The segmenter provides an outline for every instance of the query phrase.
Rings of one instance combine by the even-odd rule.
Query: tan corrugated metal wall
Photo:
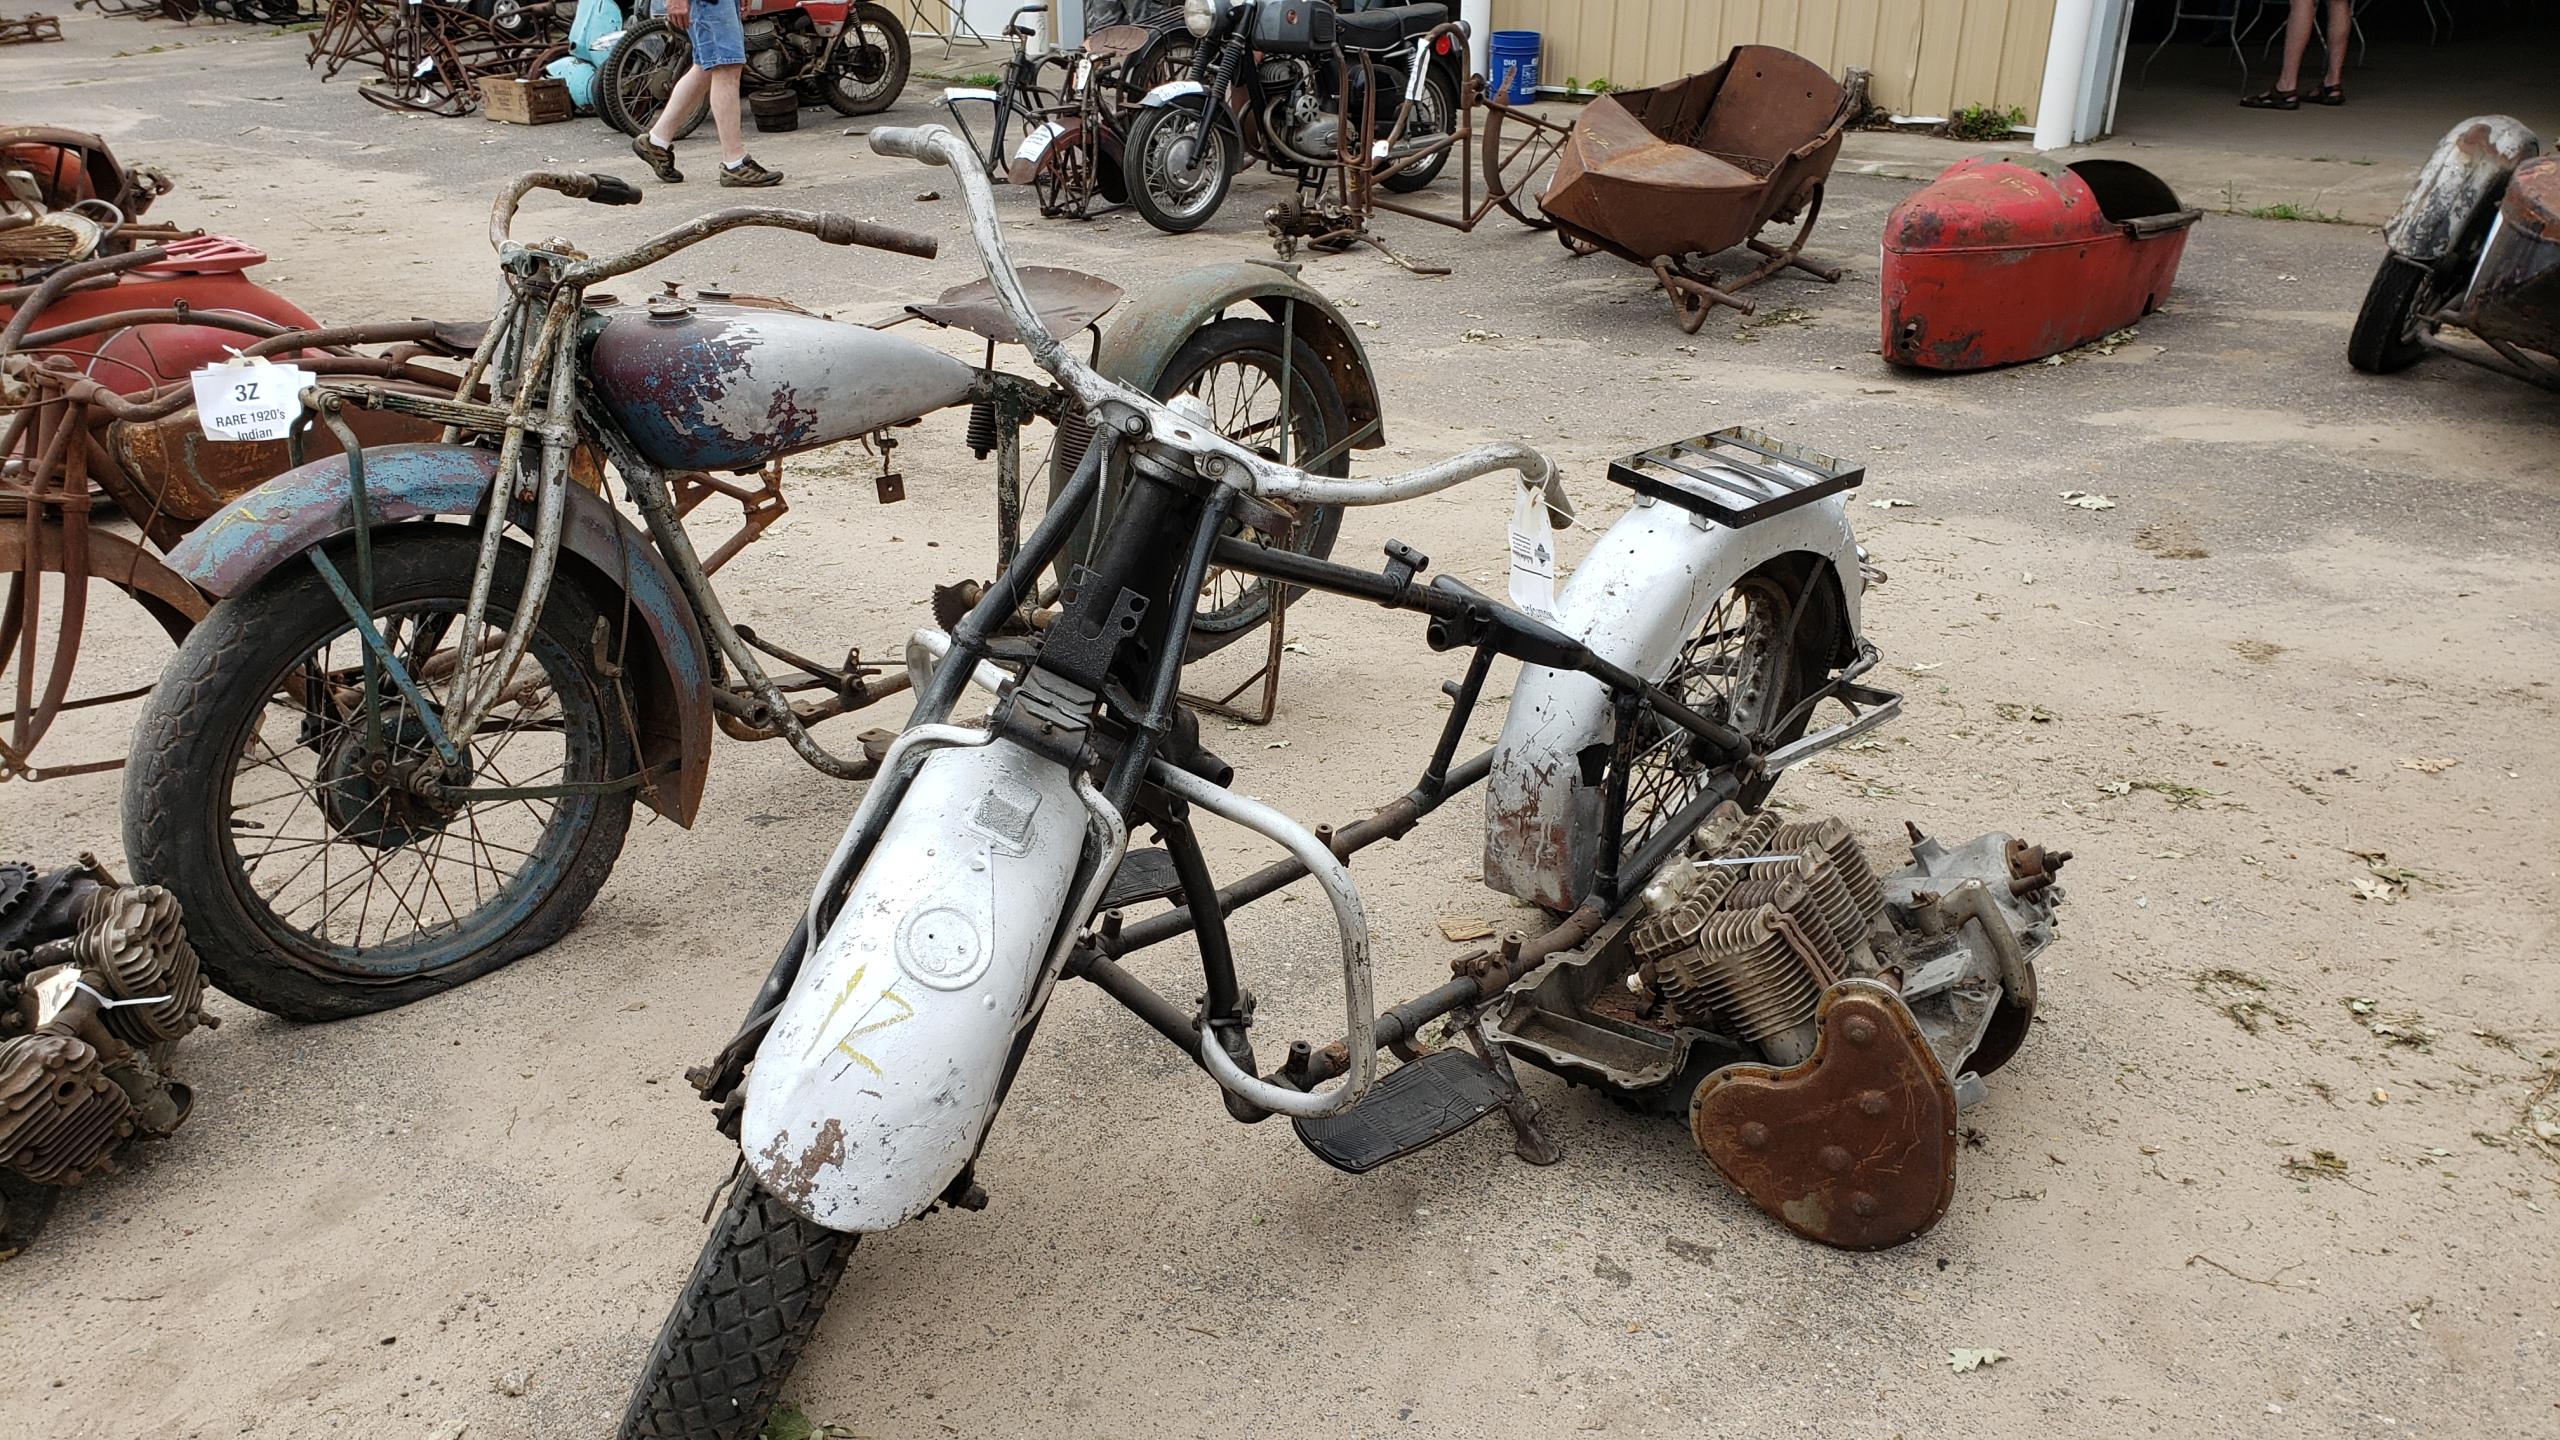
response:
[[[1767,43],[1798,51],[1834,72],[1860,65],[1873,71],[1872,98],[1899,114],[1942,116],[1971,103],[2021,108],[2034,121],[2055,0],[1493,0],[1495,28],[1539,31],[1543,35],[1542,82],[1554,86],[1603,78],[1620,88],[1658,83],[1712,66],[1738,43]]]

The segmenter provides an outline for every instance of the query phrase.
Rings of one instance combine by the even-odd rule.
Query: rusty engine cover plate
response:
[[[1767,1213],[1806,1238],[1842,1248],[1878,1250],[1927,1232],[1944,1213],[1952,1198],[1957,1106],[1953,1089],[1899,997],[1878,982],[1854,978],[1832,985],[1821,997],[1816,1048],[1809,1060],[1784,1070],[1750,1063],[1728,1066],[1707,1077],[1691,1098],[1692,1137],[1721,1174]]]

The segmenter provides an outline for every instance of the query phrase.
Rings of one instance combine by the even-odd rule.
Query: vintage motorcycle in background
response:
[[[2560,390],[2560,156],[2545,156],[2534,131],[2508,116],[2482,116],[2463,121],[2443,138],[2384,233],[2388,249],[2363,302],[2349,342],[2349,360],[2358,370],[2378,374],[2406,369],[2435,350],[2549,389]],[[2468,332],[2471,344],[2448,337],[2448,330]]]
[[[509,292],[457,384],[439,396],[374,384],[317,389],[310,408],[344,451],[277,476],[216,513],[170,553],[170,568],[216,603],[170,661],[136,729],[123,806],[130,863],[180,898],[209,977],[234,997],[291,1018],[316,1020],[381,1010],[457,985],[553,942],[585,911],[619,854],[635,801],[689,826],[701,802],[712,733],[784,741],[821,773],[847,780],[873,775],[885,735],[841,755],[814,738],[813,725],[904,691],[908,676],[851,652],[832,663],[731,621],[711,575],[786,510],[777,461],[833,442],[862,441],[878,456],[881,500],[901,498],[896,431],[937,410],[966,408],[972,450],[995,457],[999,567],[1016,560],[1023,426],[1063,421],[1058,450],[1083,454],[1085,431],[1063,388],[994,369],[994,349],[1017,331],[981,282],[909,312],[985,338],[983,366],[901,337],[745,297],[666,293],[636,304],[610,300],[597,287],[730,230],[762,226],[926,256],[932,239],[833,215],[764,207],[722,210],[598,258],[509,238],[517,203],[535,187],[606,203],[636,203],[639,190],[605,176],[536,172],[517,177],[497,198],[489,230]],[[1150,289],[1098,345],[1101,367],[1149,393],[1202,395],[1219,432],[1339,472],[1348,448],[1378,444],[1376,387],[1349,324],[1283,269],[1244,263],[1195,271]],[[1075,334],[1115,305],[1118,287],[1065,270],[1030,277],[1044,326]],[[1234,639],[1272,602],[1270,590],[1210,580],[1198,600],[1203,645]],[[439,443],[361,446],[346,427],[374,411],[449,426]],[[686,531],[686,515],[718,496],[742,507],[738,531],[704,554]],[[1316,510],[1254,521],[1306,553],[1329,546],[1333,525]],[[636,527],[606,495],[607,465],[641,515]],[[966,607],[965,582],[937,603]]]
[[[868,115],[888,108],[904,90],[911,67],[911,43],[903,23],[887,7],[864,0],[737,0],[745,31],[747,55],[742,94],[794,91],[803,104],[824,103],[845,116]],[[691,60],[690,40],[660,14],[635,21],[607,54],[596,76],[595,103],[599,115],[623,134],[638,136],[650,129]],[[674,127],[678,138],[691,134],[708,115],[707,103]]]
[[[1934,1225],[1952,1198],[1957,1116],[2025,1037],[2036,999],[2033,958],[2053,938],[2060,855],[1993,833],[1952,847],[1913,832],[1912,864],[1882,876],[1844,823],[1760,809],[1783,771],[1890,718],[1901,699],[1863,682],[1880,660],[1859,626],[1869,572],[1847,520],[1860,469],[1740,426],[1649,449],[1608,466],[1635,499],[1555,595],[1551,529],[1571,516],[1552,465],[1525,444],[1496,443],[1380,480],[1316,474],[1219,435],[1205,395],[1159,400],[1095,372],[1048,330],[1006,251],[980,155],[945,128],[873,131],[874,150],[950,167],[968,208],[993,301],[1091,429],[1046,514],[957,626],[909,645],[918,699],[735,1036],[690,1078],[741,1152],[729,1198],[640,1375],[620,1432],[626,1440],[735,1440],[756,1434],[863,1236],[988,1200],[976,1159],[1058,980],[1093,982],[1210,1073],[1236,1120],[1284,1115],[1326,1164],[1363,1173],[1501,1112],[1527,1162],[1559,1159],[1512,1067],[1515,1057],[1688,1120],[1698,1148],[1758,1206],[1804,1236],[1853,1249],[1897,1244]],[[1213,569],[1420,613],[1432,650],[1468,652],[1447,717],[1413,788],[1355,823],[1312,829],[1245,794],[1178,699],[1197,597]],[[1485,787],[1484,879],[1556,917],[1551,927],[1457,957],[1448,982],[1384,1010],[1375,1001],[1368,922],[1346,860],[1480,784]],[[1477,592],[1394,540],[1374,571],[1262,541],[1270,508],[1385,504],[1512,472],[1513,607]],[[1257,1046],[1227,915],[1300,879],[1314,879],[1337,925],[1346,1024],[1341,1036]],[[1182,935],[1196,941],[1205,980],[1197,1005],[1178,1004],[1120,961]],[[1205,814],[1267,838],[1283,857],[1221,888],[1194,825]],[[1520,661],[1499,743],[1469,758],[1458,753],[1497,660]],[[1002,635],[1052,563],[1082,557],[1027,635]],[[951,722],[971,685],[997,697],[983,725]]]
[[[1146,92],[1189,72],[1194,44],[1178,10],[1160,9],[1136,23],[1113,24],[1092,30],[1076,49],[1033,52],[1039,30],[1024,18],[1046,14],[1047,4],[1017,8],[1002,32],[1012,49],[994,88],[954,87],[944,89],[941,103],[994,181],[1033,186],[1045,217],[1087,218],[1096,197],[1109,205],[1125,204],[1123,137],[1131,105]]]
[[[1372,155],[1383,161],[1411,160],[1383,176],[1380,183],[1398,193],[1428,188],[1446,165],[1465,92],[1464,55],[1448,10],[1438,3],[1338,8],[1327,0],[1184,0],[1184,25],[1198,41],[1190,77],[1157,86],[1141,99],[1124,141],[1124,183],[1133,206],[1158,230],[1183,234],[1217,214],[1234,175],[1251,158],[1298,177],[1302,189],[1320,189],[1324,176],[1344,164],[1346,126],[1361,123],[1346,116],[1370,115]]]

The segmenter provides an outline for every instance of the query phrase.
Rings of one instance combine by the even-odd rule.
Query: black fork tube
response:
[[[1064,546],[1075,521],[1090,507],[1098,492],[1107,452],[1116,448],[1116,436],[1097,431],[1067,486],[1057,495],[1014,559],[999,575],[953,633],[951,648],[919,693],[912,724],[943,723],[984,654],[989,636],[1021,607],[1023,599],[1035,590],[1036,578]]]

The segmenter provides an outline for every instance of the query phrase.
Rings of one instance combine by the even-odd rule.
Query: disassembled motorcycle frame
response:
[[[2547,389],[2560,390],[2560,157],[2541,155],[2540,137],[2510,116],[2479,116],[2457,125],[2442,139],[2384,233],[2387,251],[2364,300],[2349,342],[2349,359],[2357,369],[2378,374],[2402,370],[2436,351]],[[2448,331],[2468,332],[2469,341],[2453,338]]]
[[[461,983],[550,943],[586,908],[617,857],[635,801],[689,826],[702,800],[714,724],[737,739],[780,739],[826,776],[861,780],[875,773],[885,732],[842,754],[817,740],[814,725],[904,691],[908,675],[853,652],[830,664],[732,622],[711,573],[784,510],[775,461],[826,444],[864,440],[879,456],[882,500],[904,494],[892,454],[901,428],[943,408],[968,407],[970,447],[994,459],[999,565],[1013,562],[1022,511],[1021,429],[1034,419],[1071,420],[1062,389],[994,369],[994,348],[1016,332],[980,283],[910,311],[986,340],[980,367],[902,337],[743,297],[662,295],[631,305],[596,292],[601,285],[730,230],[762,226],[929,256],[932,239],[833,215],[769,208],[722,209],[610,256],[509,238],[519,200],[536,187],[608,203],[636,202],[639,191],[610,177],[534,172],[500,194],[489,228],[509,293],[456,385],[438,397],[381,385],[321,386],[307,400],[344,453],[291,470],[234,501],[171,552],[172,571],[220,602],[173,658],[138,727],[123,814],[132,864],[184,902],[212,980],[246,1002],[306,1020],[382,1009]],[[1236,264],[1193,272],[1152,290],[1095,343],[1097,364],[1139,386],[1206,389],[1222,426],[1322,469],[1378,439],[1375,386],[1347,322],[1279,267]],[[1115,305],[1117,286],[1051,270],[1036,280],[1043,323],[1074,334]],[[1267,586],[1205,592],[1194,620],[1205,645],[1243,634],[1272,607]],[[346,428],[366,410],[444,426],[439,444],[368,446]],[[687,533],[685,514],[714,492],[742,503],[742,528],[706,555]],[[1304,551],[1331,543],[1325,515],[1254,520]],[[641,514],[636,526],[603,493],[607,462]],[[1061,426],[1058,455],[1082,454],[1083,430]],[[936,600],[957,614],[977,592],[964,584]]]
[[[1395,541],[1377,572],[1288,552],[1227,531],[1262,506],[1386,504],[1504,471],[1549,524],[1571,513],[1549,462],[1522,444],[1494,443],[1378,481],[1315,476],[1218,437],[1189,398],[1163,403],[1094,372],[1045,331],[1009,259],[977,155],[947,129],[873,131],[874,150],[951,167],[995,297],[1041,365],[1092,420],[1093,441],[1019,554],[951,633],[918,636],[918,700],[734,1039],[691,1077],[741,1148],[743,1173],[653,1351],[620,1433],[711,1440],[755,1433],[856,1243],[941,1206],[983,1207],[975,1160],[1058,979],[1095,983],[1209,1072],[1237,1120],[1286,1115],[1319,1158],[1355,1173],[1417,1150],[1499,1110],[1533,1164],[1560,1158],[1511,1068],[1515,1057],[1688,1116],[1716,1168],[1792,1229],[1836,1245],[1886,1246],[1928,1229],[1951,1196],[1956,1114],[2025,1034],[2062,859],[1994,833],[1952,848],[1916,839],[1912,867],[1880,878],[1842,824],[1753,814],[1783,771],[1890,718],[1900,698],[1863,683],[1879,659],[1858,628],[1867,570],[1846,518],[1860,470],[1743,428],[1660,446],[1610,466],[1638,503],[1601,536],[1546,618],[1480,595]],[[1314,830],[1243,794],[1178,703],[1189,603],[1212,566],[1425,615],[1431,648],[1470,655],[1416,786],[1357,824]],[[1564,917],[1550,929],[1458,958],[1447,983],[1383,1011],[1374,1003],[1369,926],[1345,860],[1479,784],[1486,786],[1486,882]],[[1346,1027],[1339,1041],[1290,1043],[1264,1074],[1226,917],[1238,907],[1312,877],[1339,932]],[[1047,625],[1017,641],[998,633],[1075,531],[1107,503],[1110,516]],[[1122,967],[1127,954],[1186,934],[1198,945],[1206,993],[1187,1008]],[[1266,836],[1286,857],[1220,888],[1193,827],[1203,813]],[[1500,742],[1470,759],[1458,754],[1497,658],[1521,661]],[[950,721],[970,685],[998,697],[983,727]],[[1466,1045],[1432,1048],[1423,1028],[1438,1019]],[[1153,827],[1162,849],[1129,850],[1137,827]],[[1177,908],[1132,920],[1127,910],[1158,899]]]
[[[116,1168],[115,1155],[128,1138],[165,1136],[185,1120],[191,1106],[190,1088],[172,1077],[169,1061],[174,1044],[195,1028],[219,1023],[202,1012],[203,980],[175,902],[156,886],[120,886],[90,855],[77,864],[44,874],[21,862],[0,863],[0,1259],[25,1247],[48,1214],[59,1189]]]
[[[1141,22],[1106,26],[1089,33],[1077,49],[1031,53],[1040,32],[1023,18],[1047,13],[1047,4],[1017,8],[1002,31],[1014,51],[999,73],[996,88],[946,87],[941,104],[995,182],[1032,185],[1045,218],[1089,219],[1096,196],[1109,205],[1126,204],[1122,138],[1130,105],[1151,88],[1189,72],[1193,46],[1178,10],[1160,10]],[[984,139],[968,115],[983,105]],[[1047,83],[1051,69],[1057,72],[1054,89]]]

